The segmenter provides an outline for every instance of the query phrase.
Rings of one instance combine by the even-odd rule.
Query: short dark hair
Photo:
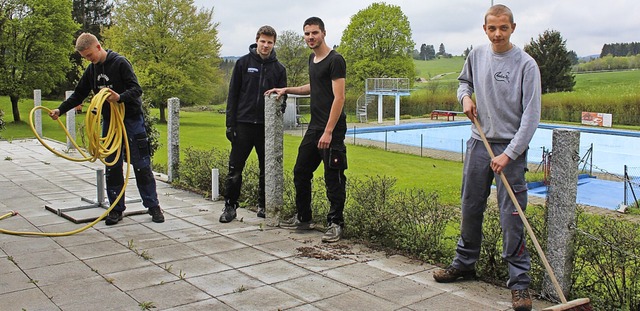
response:
[[[318,17],[310,17],[304,22],[303,27],[303,28],[308,25],[317,25],[323,33],[324,31],[325,33],[325,26],[323,21]]]
[[[275,41],[277,37],[277,34],[274,28],[270,26],[266,25],[259,28],[256,34],[256,40],[258,40],[259,39],[261,35],[269,36],[273,36]]]

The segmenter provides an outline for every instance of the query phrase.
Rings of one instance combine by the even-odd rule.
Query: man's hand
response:
[[[49,112],[49,117],[50,115],[51,119],[56,120],[59,118],[60,114],[60,110],[58,109],[54,109]]]
[[[491,169],[497,174],[501,174],[505,167],[510,163],[511,159],[504,153],[494,157],[492,160],[490,164]]]
[[[287,94],[286,92],[286,88],[275,88],[268,90],[263,94],[266,96],[267,96],[273,93],[276,93],[277,95],[276,99],[280,99],[281,96]]]
[[[234,140],[236,136],[236,132],[235,127],[227,127],[226,132],[226,136],[229,141],[233,143]]]
[[[120,100],[120,95],[116,92],[111,89],[108,89],[108,90],[110,94],[107,98],[107,101],[111,103],[118,103]]]
[[[468,96],[464,96],[462,100],[463,109],[463,113],[471,120],[473,120],[477,118],[477,111],[475,102]]]
[[[332,134],[328,132],[325,131],[321,137],[317,145],[318,149],[327,149],[331,146],[330,145],[332,138]]]

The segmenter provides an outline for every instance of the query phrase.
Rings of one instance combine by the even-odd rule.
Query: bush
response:
[[[350,178],[347,182],[347,199],[345,209],[345,237],[363,241],[390,251],[395,251],[433,263],[449,263],[455,252],[455,243],[459,236],[459,208],[441,205],[436,194],[419,189],[399,190],[395,188],[396,180],[386,176],[367,176],[363,178]],[[575,251],[572,296],[567,298],[590,297],[595,310],[619,310],[640,311],[640,228],[635,224],[622,219],[587,214],[579,210],[574,247]],[[490,203],[484,215],[483,234],[480,259],[475,267],[483,280],[504,286],[508,276],[508,267],[502,256],[502,233],[498,209],[495,203]],[[224,194],[224,179],[227,174],[228,153],[216,150],[202,151],[187,147],[184,160],[180,163],[180,176],[176,184],[201,193],[209,194],[211,182],[211,168],[220,168],[220,189]],[[258,164],[249,160],[244,171],[241,200],[243,207],[257,205]],[[323,177],[312,180],[312,205],[313,221],[319,224],[327,223],[325,218],[329,208]],[[545,206],[529,205],[526,210],[527,218],[542,248],[546,250]],[[531,254],[531,289],[541,289],[546,271],[526,231],[528,249]],[[295,214],[295,191],[291,172],[284,172],[284,203],[280,216],[285,219]]]
[[[595,310],[625,310],[636,311],[640,310],[640,228],[637,224],[627,221],[621,221],[621,218],[580,213],[575,243],[576,256],[574,260],[575,267],[572,276],[573,280],[572,297],[589,297]]]
[[[5,128],[5,122],[3,118],[4,116],[4,111],[0,109],[0,131],[4,130]],[[0,137],[1,139],[1,135]]]

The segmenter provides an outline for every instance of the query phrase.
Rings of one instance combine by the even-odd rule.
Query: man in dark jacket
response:
[[[256,37],[256,42],[249,47],[249,53],[239,59],[235,64],[230,82],[226,113],[226,135],[231,143],[231,151],[229,161],[229,172],[226,178],[225,185],[226,190],[224,210],[218,221],[226,224],[235,218],[242,184],[242,173],[251,150],[255,148],[258,157],[260,173],[259,184],[258,217],[265,218],[265,181],[264,162],[265,152],[264,109],[265,102],[264,97],[265,91],[277,87],[285,87],[287,79],[285,67],[277,59],[273,48],[276,41],[276,31],[270,26],[261,26],[257,32]]]
[[[125,108],[124,123],[128,138],[130,159],[134,169],[136,182],[143,204],[148,210],[153,222],[164,223],[164,216],[159,204],[156,188],[156,184],[151,167],[150,147],[143,114],[141,97],[142,91],[132,67],[126,58],[113,51],[103,49],[96,37],[89,33],[83,33],[76,39],[76,49],[82,57],[91,62],[78,83],[72,95],[57,108],[50,112],[50,117],[55,120],[61,115],[82,103],[92,90],[95,95],[103,88],[108,88],[110,95],[106,98],[109,103],[102,106],[103,125],[102,136],[106,136],[110,125],[110,106],[123,103]],[[123,168],[123,160],[122,156],[112,165],[107,165],[105,174],[108,198],[111,204],[116,200],[124,185]],[[108,225],[115,225],[122,219],[125,208],[124,193],[104,221]],[[106,163],[112,163],[117,155],[113,154],[105,158]]]

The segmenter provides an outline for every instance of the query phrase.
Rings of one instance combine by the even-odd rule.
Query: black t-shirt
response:
[[[320,130],[324,130],[328,121],[334,97],[332,86],[332,81],[341,78],[346,78],[346,63],[343,57],[333,49],[323,60],[317,63],[313,61],[315,55],[311,54],[309,58],[309,74],[311,91],[310,96],[310,101],[311,119],[309,125],[309,129]],[[346,129],[346,116],[343,110],[334,129]]]

